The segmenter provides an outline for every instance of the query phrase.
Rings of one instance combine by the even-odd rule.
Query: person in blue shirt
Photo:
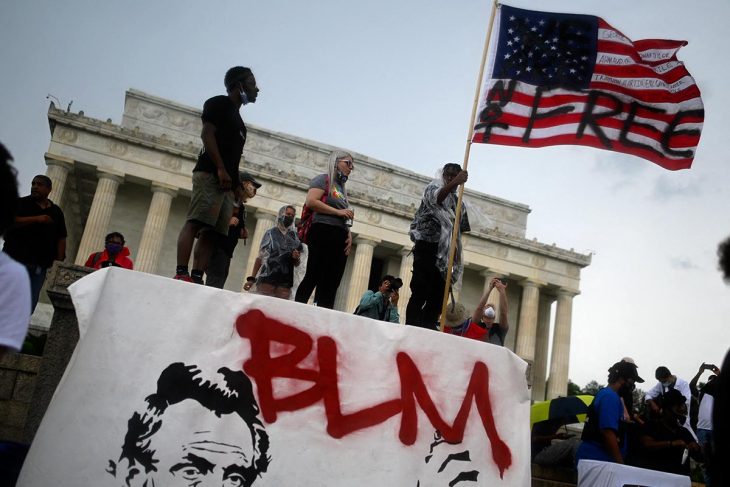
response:
[[[624,407],[620,397],[632,388],[635,382],[644,382],[638,375],[636,364],[622,361],[615,364],[609,369],[608,386],[600,390],[589,407],[587,420],[582,433],[582,442],[576,453],[576,462],[585,459],[619,463],[623,465],[627,447],[624,417]]]

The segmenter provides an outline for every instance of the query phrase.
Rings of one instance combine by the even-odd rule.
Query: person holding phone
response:
[[[355,314],[372,318],[378,320],[396,323],[400,323],[400,317],[397,308],[399,296],[399,290],[403,284],[401,279],[390,275],[385,275],[381,280],[380,285],[377,291],[368,290],[364,293],[356,310]]]

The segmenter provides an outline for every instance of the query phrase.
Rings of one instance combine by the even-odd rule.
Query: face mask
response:
[[[248,96],[242,88],[242,83],[240,84],[241,88],[239,92],[240,98],[242,105],[246,105],[250,103],[250,100]]]
[[[496,315],[495,312],[493,308],[489,307],[484,310],[484,317],[490,319],[494,319]]]
[[[294,219],[294,217],[290,216],[282,216],[280,220],[283,226],[288,228],[293,223]]]
[[[344,175],[338,168],[337,173],[337,177],[341,184],[345,184],[348,179],[348,176]]]
[[[122,251],[123,246],[122,244],[112,243],[106,243],[105,248],[109,254],[117,254]]]
[[[666,388],[670,387],[671,385],[671,381],[665,381],[667,382],[662,382],[661,385]]]

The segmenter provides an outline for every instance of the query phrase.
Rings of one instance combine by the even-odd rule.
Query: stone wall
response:
[[[11,441],[22,442],[24,428],[36,381],[36,377],[40,368],[41,357],[16,353],[6,353],[0,359],[0,441]]]

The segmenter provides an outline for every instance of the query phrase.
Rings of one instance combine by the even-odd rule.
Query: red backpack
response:
[[[306,201],[302,210],[300,221],[297,227],[297,234],[300,241],[306,245],[308,242],[308,235],[313,221],[314,211],[306,205]],[[325,202],[329,192],[329,175],[325,175],[325,186],[324,193],[319,201]]]

